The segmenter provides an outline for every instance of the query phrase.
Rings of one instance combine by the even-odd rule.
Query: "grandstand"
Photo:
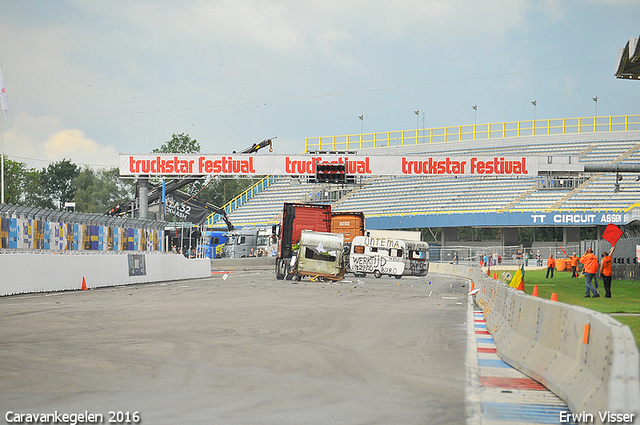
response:
[[[370,229],[389,229],[472,226],[487,227],[576,225],[585,226],[601,225],[608,213],[621,215],[640,200],[640,175],[636,173],[619,173],[620,181],[615,172],[583,173],[555,181],[553,175],[542,173],[537,177],[424,176],[376,176],[361,178],[356,184],[343,186],[309,183],[288,177],[273,177],[272,183],[254,195],[242,205],[227,213],[235,226],[249,226],[279,223],[283,202],[330,202],[334,211],[363,211],[366,217],[366,227]],[[625,118],[626,125],[622,131],[598,131],[594,123],[589,133],[583,130],[567,134],[564,130],[558,134],[549,131],[542,134],[506,137],[494,137],[483,139],[465,139],[462,131],[458,131],[457,140],[423,143],[415,137],[399,143],[388,140],[377,147],[362,147],[357,153],[369,155],[419,155],[533,156],[544,157],[555,156],[578,157],[581,164],[640,164],[640,124],[638,115]],[[532,214],[575,214],[569,218],[555,216],[541,222],[531,218]],[[597,214],[596,218],[574,223],[578,214]],[[354,144],[348,140],[364,140],[363,135],[345,136],[346,146],[352,148]],[[429,130],[414,130],[413,134],[434,134]],[[219,225],[211,216],[207,225]],[[599,123],[607,120],[599,117],[591,121]],[[316,148],[325,148],[321,138]],[[329,145],[337,147],[334,137]]]

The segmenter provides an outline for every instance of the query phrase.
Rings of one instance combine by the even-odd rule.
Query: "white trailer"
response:
[[[398,278],[404,276],[423,276],[427,274],[429,262],[429,244],[424,242],[382,237],[359,236],[353,239],[349,260],[351,271],[357,274],[367,274],[372,273],[377,279],[386,274]]]

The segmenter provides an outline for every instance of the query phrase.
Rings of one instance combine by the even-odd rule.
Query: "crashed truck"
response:
[[[302,230],[296,254],[291,259],[289,267],[289,271],[294,281],[300,280],[302,276],[307,276],[313,280],[318,279],[339,281],[343,279],[345,271],[344,254],[344,235],[331,233]]]
[[[294,257],[297,257],[302,230],[331,233],[331,205],[314,204],[284,203],[283,210],[282,221],[278,230],[278,246],[275,266],[276,278],[281,280],[284,279],[291,280],[296,273],[291,273],[290,267]]]

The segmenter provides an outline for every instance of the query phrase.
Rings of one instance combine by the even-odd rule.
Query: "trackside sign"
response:
[[[538,176],[538,157],[441,156],[421,156],[417,155],[397,156],[325,155],[253,155],[179,154],[120,154],[120,175],[224,175],[228,176],[241,175],[315,175],[317,164],[345,164],[347,175],[386,175],[395,176],[412,175],[435,176],[439,175],[524,176]]]

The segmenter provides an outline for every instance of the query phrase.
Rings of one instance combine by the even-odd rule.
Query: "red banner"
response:
[[[163,175],[174,176],[197,175],[286,175],[290,176],[307,175],[315,175],[317,164],[345,164],[347,175],[390,175],[394,176],[413,175],[451,175],[455,176],[468,175],[495,176],[538,176],[538,157],[421,156],[417,155],[395,156],[374,155],[370,156],[358,155],[226,155],[204,154],[120,154],[120,175]]]

